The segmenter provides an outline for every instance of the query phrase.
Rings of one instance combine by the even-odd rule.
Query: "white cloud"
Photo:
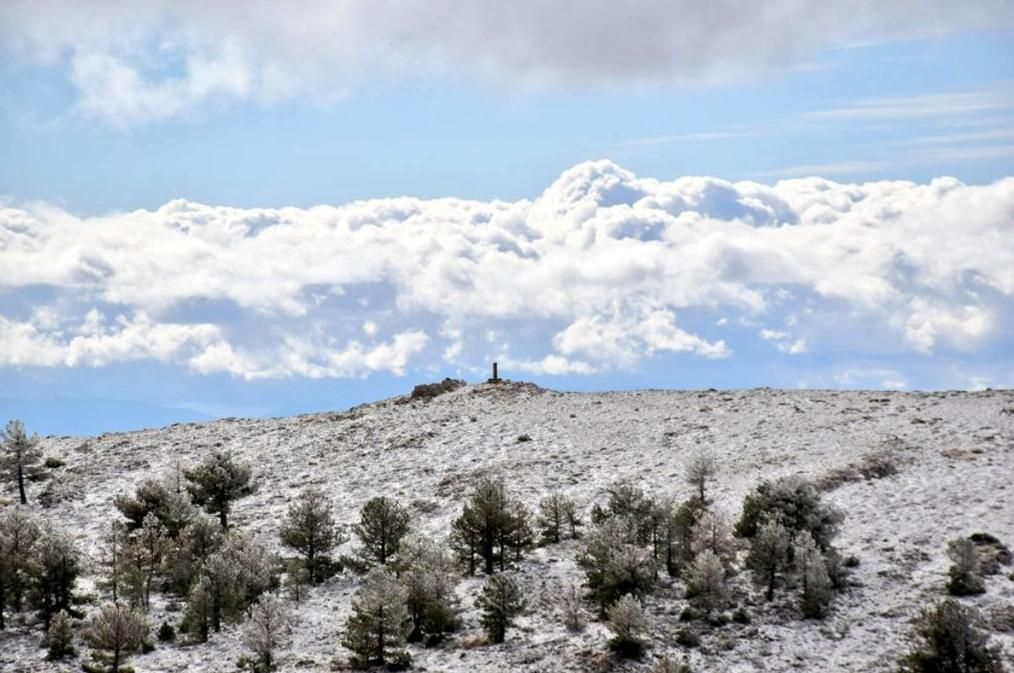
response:
[[[971,0],[960,5],[942,0],[878,2],[867,0],[776,0],[748,4],[733,0],[641,0],[634,6],[598,0],[583,3],[578,13],[567,3],[527,0],[505,3],[494,0],[299,0],[290,3],[250,0],[121,2],[117,0],[8,0],[0,5],[0,37],[14,52],[64,66],[81,95],[81,110],[123,124],[175,116],[218,96],[270,101],[300,95],[323,99],[343,95],[361,79],[377,74],[464,70],[526,85],[556,83],[575,85],[712,79],[743,75],[766,65],[797,63],[814,50],[861,39],[934,35],[972,27],[1010,24],[1014,11],[1006,0]],[[829,114],[885,115],[885,106],[859,105]],[[973,105],[967,101],[938,101],[937,106]],[[893,106],[907,112],[913,107],[904,99]]]
[[[737,331],[781,317],[786,328],[757,333],[785,353],[799,354],[821,346],[800,335],[829,334],[826,324],[838,318],[893,338],[895,347],[925,354],[945,346],[969,351],[1003,335],[1014,290],[1014,246],[1010,245],[1014,178],[974,187],[944,177],[923,185],[893,180],[851,186],[820,178],[785,180],[772,186],[699,177],[664,182],[638,176],[601,160],[569,169],[535,201],[499,202],[398,198],[310,208],[240,209],[174,201],[159,209],[80,218],[49,204],[0,205],[0,292],[15,294],[46,286],[57,299],[20,316],[7,312],[0,333],[3,364],[92,365],[142,358],[180,363],[200,372],[222,371],[241,376],[358,376],[373,371],[399,372],[436,358],[469,369],[506,348],[526,370],[558,375],[643,366],[644,359],[682,353],[684,357],[729,357],[735,344],[712,337],[716,313]],[[701,321],[693,312],[716,312]]]

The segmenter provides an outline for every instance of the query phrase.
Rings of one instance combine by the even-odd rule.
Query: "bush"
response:
[[[608,611],[608,626],[614,635],[609,644],[611,649],[621,657],[632,658],[639,658],[642,654],[645,646],[644,633],[649,627],[648,619],[639,601],[628,594],[621,597]]]
[[[427,401],[442,394],[453,391],[466,385],[466,381],[446,378],[442,381],[437,383],[421,384],[415,386],[411,392],[410,399],[417,400],[421,399]]]
[[[949,579],[947,587],[950,594],[960,596],[980,594],[986,592],[980,569],[977,546],[969,539],[959,539],[951,542],[948,547],[948,554],[953,563],[949,570]]]
[[[698,631],[692,628],[682,628],[677,631],[676,636],[676,643],[687,648],[695,648],[699,646],[701,641]]]
[[[167,621],[163,621],[157,632],[157,639],[161,642],[174,642],[176,635],[176,631],[172,624]]]
[[[692,669],[688,664],[684,663],[665,655],[661,659],[657,661],[655,665],[652,669],[652,673],[692,673]]]
[[[65,610],[61,610],[52,618],[47,634],[47,659],[52,660],[59,660],[74,655],[73,640],[73,621],[70,616]]]
[[[901,661],[901,670],[905,673],[948,673],[952,671],[963,673],[1002,673],[1003,669],[998,650],[988,646],[988,635],[977,626],[982,621],[974,608],[964,606],[952,599],[947,599],[937,606],[923,611],[917,619],[912,639],[912,651]]]
[[[148,625],[144,617],[126,606],[110,603],[103,606],[98,614],[93,617],[83,631],[84,640],[96,651],[96,659],[103,659],[109,663],[111,673],[119,673],[122,660],[132,653],[142,648],[148,636]]]

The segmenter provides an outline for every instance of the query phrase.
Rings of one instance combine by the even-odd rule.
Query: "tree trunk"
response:
[[[119,669],[120,653],[120,646],[117,642],[113,649],[113,658],[111,668],[112,673],[118,673]]]
[[[378,663],[382,665],[385,663],[385,633],[383,619],[384,621],[384,612],[382,606],[378,611],[378,651]]]
[[[766,594],[766,600],[771,601],[773,598],[776,576],[776,571],[773,565],[769,573],[769,579],[768,586]]]
[[[228,530],[228,507],[225,503],[220,507],[219,514],[219,518],[221,526],[223,530]]]
[[[17,478],[21,505],[28,505],[24,485],[24,477],[23,466],[19,461],[17,468]]]

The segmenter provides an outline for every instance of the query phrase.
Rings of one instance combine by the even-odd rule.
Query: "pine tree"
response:
[[[352,601],[352,613],[346,623],[342,644],[356,655],[354,664],[366,669],[374,664],[383,665],[391,660],[392,656],[400,654],[399,650],[404,644],[409,628],[409,619],[406,606],[407,592],[394,575],[383,566],[378,566],[368,573]]]
[[[712,611],[722,609],[729,601],[729,591],[725,573],[725,568],[719,556],[709,548],[704,548],[699,552],[690,568],[687,579],[687,588],[688,594],[694,601],[698,605],[710,614]]]
[[[579,632],[585,628],[587,615],[584,605],[580,588],[577,583],[570,583],[560,591],[559,607],[563,623],[571,632]]]
[[[506,574],[500,574],[488,578],[479,596],[476,600],[476,606],[481,612],[480,621],[487,634],[490,643],[502,643],[505,639],[506,629],[514,624],[514,619],[525,609],[525,603],[520,586],[514,578]]]
[[[105,657],[110,666],[110,673],[118,673],[121,663],[132,653],[140,649],[148,637],[149,625],[143,616],[122,604],[108,603],[89,621],[83,632],[83,637],[89,645],[100,653],[109,653]]]
[[[13,506],[0,509],[0,630],[5,629],[5,611],[10,610],[16,612],[21,611],[23,598],[30,583],[31,561],[36,543],[42,535],[42,531],[35,519],[25,507]]]
[[[584,552],[578,559],[578,564],[585,572],[588,586],[594,599],[598,603],[600,615],[605,615],[606,608],[626,593],[641,596],[653,589],[656,572],[651,553],[637,544],[636,527],[625,518],[611,517],[600,524],[588,535]]]
[[[361,545],[358,555],[369,568],[375,565],[385,566],[397,560],[402,539],[408,533],[410,526],[410,516],[408,511],[396,501],[385,496],[378,496],[369,500],[362,508],[359,522],[352,528]]]
[[[150,602],[150,594],[153,581],[162,568],[163,557],[168,545],[165,528],[157,516],[153,513],[149,513],[145,518],[141,527],[135,534],[129,543],[132,549],[131,555],[138,561],[139,587],[139,597],[143,606],[148,609]]]
[[[539,515],[536,523],[540,533],[541,540],[545,543],[557,543],[568,537],[577,537],[577,529],[581,524],[574,502],[565,495],[558,493],[551,493],[539,502]]]
[[[418,539],[406,544],[404,571],[400,579],[407,592],[407,606],[412,628],[407,640],[417,642],[425,637],[431,642],[439,642],[446,633],[457,628],[457,601],[454,592],[457,579],[452,558],[443,548],[430,540]]]
[[[64,533],[52,527],[46,527],[34,546],[29,567],[31,580],[30,593],[31,601],[43,622],[44,629],[48,630],[52,617],[62,609],[73,615],[77,614],[73,607],[78,598],[73,593],[77,579],[81,572],[81,560],[79,552],[71,539]]]
[[[747,565],[753,572],[754,582],[760,586],[766,587],[766,600],[772,600],[778,578],[787,565],[788,553],[790,545],[790,538],[789,531],[777,520],[762,523],[752,541],[747,560]]]
[[[103,576],[97,583],[99,587],[110,592],[113,603],[119,602],[124,564],[124,549],[129,542],[127,527],[122,521],[113,521],[102,537],[101,555],[99,559],[99,563],[103,570]]]
[[[726,570],[730,570],[736,551],[736,544],[732,535],[732,530],[726,518],[716,511],[708,510],[703,513],[693,527],[691,535],[691,551],[695,557],[705,550],[711,551],[720,561]]]
[[[649,621],[639,601],[630,594],[625,594],[608,609],[608,626],[614,635],[610,642],[610,648],[618,654],[625,657],[636,658],[642,654],[645,645],[644,634],[649,627]]]
[[[185,595],[193,585],[198,574],[209,557],[223,545],[224,536],[220,524],[206,513],[198,512],[179,533],[167,552],[166,569],[171,589],[178,594]]]
[[[316,584],[324,579],[322,567],[328,565],[330,551],[347,540],[341,527],[336,524],[333,518],[330,504],[326,497],[319,489],[309,488],[301,493],[297,500],[290,504],[280,532],[282,543],[296,550],[304,559],[304,565],[309,583]]]
[[[797,477],[789,476],[773,481],[765,481],[744,498],[742,515],[736,526],[736,535],[752,539],[764,522],[776,519],[788,530],[790,536],[803,531],[809,531],[822,551],[827,551],[844,518],[843,513],[821,501],[820,493],[813,484]]]
[[[254,655],[256,660],[255,669],[258,673],[267,673],[275,669],[277,651],[288,642],[290,615],[284,603],[276,595],[265,595],[253,606],[250,617],[244,625],[243,634],[243,642]]]
[[[37,469],[42,456],[38,435],[28,435],[22,422],[17,420],[10,420],[4,431],[0,432],[0,468],[16,481],[21,505],[27,505],[25,486],[25,479],[33,474]]]
[[[183,472],[188,483],[187,489],[196,504],[203,506],[207,512],[218,515],[222,530],[228,530],[228,517],[232,502],[253,492],[252,475],[251,468],[247,465],[236,461],[228,451],[214,450],[196,468]]]
[[[464,506],[461,516],[452,523],[451,545],[460,560],[468,569],[470,576],[477,568],[476,560],[481,558],[485,574],[492,574],[498,569],[502,571],[512,555],[514,560],[520,560],[523,550],[530,544],[531,534],[526,510],[521,502],[510,498],[503,481],[489,478],[478,481],[469,500]]]
[[[198,641],[206,640],[210,628],[219,633],[223,623],[239,621],[245,612],[273,583],[270,557],[266,549],[247,535],[230,533],[220,548],[211,554],[201,567],[197,580],[190,592],[185,620],[191,633],[196,631]]]
[[[46,639],[47,651],[47,659],[52,661],[66,658],[74,655],[75,651],[73,645],[73,620],[67,611],[61,609],[51,620]]]
[[[675,511],[671,524],[672,547],[669,556],[669,575],[675,575],[679,565],[689,565],[694,559],[693,545],[694,529],[697,523],[707,510],[703,501],[695,496],[683,502]]]
[[[793,563],[801,588],[801,612],[807,617],[820,619],[826,615],[833,597],[833,590],[824,555],[809,532],[803,532],[796,535],[793,547]]]
[[[714,479],[718,469],[717,461],[709,452],[699,451],[689,457],[685,465],[685,480],[697,490],[699,499],[703,503],[707,503],[706,490],[707,484]]]

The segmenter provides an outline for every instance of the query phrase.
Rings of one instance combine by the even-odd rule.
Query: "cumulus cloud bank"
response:
[[[309,208],[242,209],[173,201],[158,209],[81,218],[44,202],[0,206],[0,366],[95,366],[140,359],[176,363],[201,373],[223,372],[248,378],[362,376],[377,371],[401,373],[410,368],[455,368],[480,371],[493,356],[524,372],[561,376],[636,367],[665,354],[706,358],[736,357],[729,332],[736,325],[752,325],[751,338],[771,351],[794,357],[827,348],[828,320],[852,321],[887,340],[886,347],[927,354],[942,349],[972,350],[1002,335],[1014,287],[1014,177],[977,187],[944,177],[925,184],[896,181],[854,185],[816,178],[784,180],[772,186],[691,176],[669,182],[638,177],[607,160],[568,169],[537,200],[516,202],[397,198]],[[705,328],[688,326],[685,315],[723,316]]]
[[[327,99],[340,95],[362,78],[401,72],[414,73],[461,69],[515,83],[583,85],[637,81],[687,81],[739,75],[765,65],[791,62],[816,49],[851,40],[904,37],[1011,23],[1014,7],[1006,0],[969,0],[961,4],[939,0],[774,0],[746,3],[735,0],[641,0],[631,3],[585,0],[577,12],[571,3],[542,0],[299,0],[283,3],[266,0],[174,1],[124,2],[117,0],[8,0],[0,5],[0,35],[15,52],[65,67],[70,81],[79,89],[81,111],[125,124],[175,116],[218,96],[271,101],[302,94]]]

